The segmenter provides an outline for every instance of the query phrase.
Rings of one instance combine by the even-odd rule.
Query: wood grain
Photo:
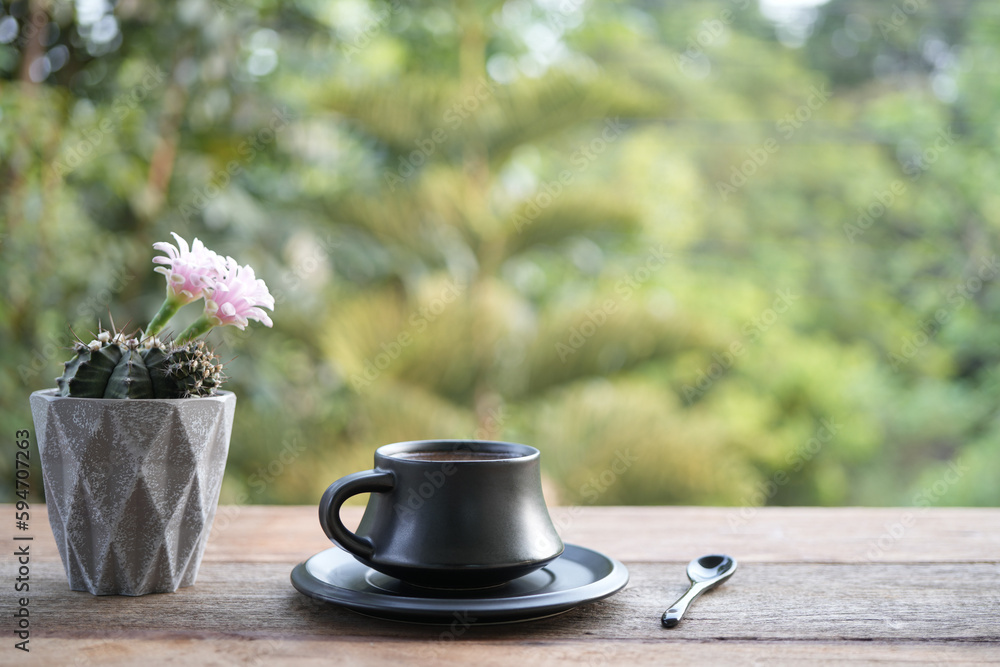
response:
[[[695,555],[716,552],[733,554],[740,562],[843,563],[888,562],[996,562],[1000,556],[1000,510],[989,508],[780,508],[638,507],[556,507],[549,511],[564,540],[599,550],[623,561],[688,561]],[[299,561],[331,545],[320,529],[316,507],[226,506],[219,509],[204,559],[208,562],[283,562],[292,559]],[[44,558],[59,561],[44,509],[37,509],[32,515],[36,541]],[[347,507],[343,513],[345,524],[353,529],[361,519],[361,507]]]
[[[586,508],[572,512],[561,531],[565,539],[604,551],[625,561],[631,573],[630,586],[615,596],[553,618],[505,626],[424,626],[377,620],[307,598],[290,587],[289,572],[297,562],[328,546],[312,507],[244,507],[217,522],[196,585],[174,593],[137,598],[97,597],[69,590],[48,528],[33,511],[31,664],[385,664],[678,664],[682,663],[830,664],[854,661],[897,663],[1000,664],[1000,509],[926,509],[900,531],[891,529],[905,509],[759,509],[745,525],[733,527],[727,508]],[[700,599],[680,626],[668,631],[659,624],[660,613],[685,589],[684,565],[692,556],[720,550],[740,559],[740,569],[730,582]],[[873,559],[867,551],[884,534],[894,535]],[[4,612],[3,627],[8,638],[12,618]],[[2,664],[12,657],[11,646],[0,651]],[[356,523],[360,513],[351,509],[344,517]]]
[[[404,667],[527,666],[565,664],[585,667],[626,666],[758,665],[763,666],[837,666],[865,664],[898,665],[946,665],[950,667],[996,665],[998,660],[996,646],[978,645],[881,644],[869,642],[803,643],[752,641],[691,642],[674,640],[659,642],[604,642],[594,641],[532,642],[519,645],[476,640],[449,642],[382,640],[375,642],[270,639],[254,640],[220,638],[207,641],[195,637],[175,640],[134,639],[126,641],[95,639],[72,640],[52,639],[33,651],[29,662],[40,665],[79,665],[83,667],[156,667],[160,665],[253,665],[340,666],[389,665]]]
[[[552,618],[521,624],[462,628],[462,636],[519,642],[528,639],[590,639],[643,641],[724,639],[731,640],[829,641],[850,640],[1000,642],[1000,564],[909,564],[905,565],[751,564],[742,567],[730,582],[696,602],[683,623],[672,631],[660,628],[659,615],[685,588],[683,564],[631,563],[629,587],[613,597]],[[143,638],[184,637],[193,632],[205,636],[282,637],[290,640],[324,637],[435,639],[451,631],[446,627],[415,625],[374,619],[305,597],[289,585],[290,564],[204,563],[196,585],[171,594],[135,598],[96,597],[67,590],[61,569],[55,564],[41,565],[37,574],[43,595],[34,607],[39,618],[58,618],[58,625],[39,629],[40,636],[79,637],[121,633]],[[94,628],[95,615],[100,617],[100,628]]]

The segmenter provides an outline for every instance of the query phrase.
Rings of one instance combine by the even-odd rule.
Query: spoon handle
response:
[[[701,582],[697,583],[693,583],[680,599],[679,599],[668,609],[664,613],[662,617],[662,624],[668,628],[673,628],[679,623],[687,611],[690,605],[703,593],[711,586],[708,582]]]

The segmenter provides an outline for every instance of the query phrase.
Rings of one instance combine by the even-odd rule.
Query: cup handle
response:
[[[376,548],[368,537],[360,537],[346,528],[340,517],[340,511],[343,504],[349,497],[366,492],[383,492],[391,490],[394,486],[395,480],[393,472],[374,469],[348,475],[336,481],[328,487],[319,504],[319,519],[324,532],[334,543],[356,556],[366,560],[371,558]]]

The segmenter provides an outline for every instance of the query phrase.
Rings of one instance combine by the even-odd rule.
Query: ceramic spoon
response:
[[[737,561],[727,555],[706,555],[692,561],[687,565],[687,575],[692,584],[681,598],[662,615],[662,624],[668,628],[675,627],[681,620],[692,602],[705,592],[719,586],[733,575],[737,567]]]

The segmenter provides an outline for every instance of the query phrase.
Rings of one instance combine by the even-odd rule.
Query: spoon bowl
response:
[[[726,555],[706,555],[692,561],[687,565],[687,576],[693,583],[704,582],[719,578],[715,586],[719,585],[734,573],[737,561]]]
[[[692,584],[682,597],[663,614],[662,619],[663,625],[668,628],[673,628],[680,622],[689,607],[701,594],[718,586],[725,582],[735,573],[737,566],[737,561],[729,556],[720,554],[705,555],[692,561],[687,565],[687,575]]]

